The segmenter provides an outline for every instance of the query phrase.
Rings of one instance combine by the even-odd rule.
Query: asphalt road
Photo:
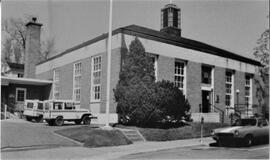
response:
[[[202,145],[199,146],[185,147],[171,149],[152,152],[144,153],[142,153],[127,155],[120,158],[124,160],[129,159],[269,159],[269,145],[259,145],[247,148],[243,148],[221,147],[213,147]]]
[[[20,120],[13,120],[1,121],[1,150],[13,149],[32,148],[47,148],[63,146],[78,146],[78,143],[75,142],[67,139],[58,135],[53,132],[54,130],[61,129],[65,128],[65,126],[61,128],[57,127],[53,127],[49,126],[45,123],[34,123],[19,119]],[[66,126],[67,127],[71,127],[76,126],[74,125],[72,126]]]

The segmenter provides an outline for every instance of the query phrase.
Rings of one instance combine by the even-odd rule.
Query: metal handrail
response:
[[[221,122],[224,123],[224,116],[225,114],[224,113],[225,111],[216,106],[212,104],[209,105],[212,106],[214,109],[215,112],[215,109],[218,110],[221,115]]]

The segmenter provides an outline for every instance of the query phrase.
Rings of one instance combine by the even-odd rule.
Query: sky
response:
[[[266,15],[269,15],[269,4],[268,0],[173,0],[172,3],[176,4],[181,10],[181,22],[182,36],[188,38],[199,41],[251,58],[253,58],[253,49],[256,45],[256,42],[262,32],[269,28],[269,20]],[[27,16],[37,16],[38,22],[43,24],[42,31],[42,39],[55,38],[55,48],[56,54],[83,42],[94,38],[104,33],[108,32],[109,12],[109,0],[2,0],[2,20],[12,17],[17,18],[23,18]],[[160,30],[160,9],[170,2],[170,0],[113,0],[113,29],[134,24],[156,30]]]

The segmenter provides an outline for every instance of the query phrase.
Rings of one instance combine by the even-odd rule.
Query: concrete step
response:
[[[224,118],[224,123],[229,124],[231,124],[231,118],[230,117],[225,115]]]
[[[127,138],[133,142],[136,142],[145,141],[144,137],[140,134],[138,130],[132,129],[133,130],[129,129],[128,130],[126,129],[120,129],[119,127],[119,129]]]

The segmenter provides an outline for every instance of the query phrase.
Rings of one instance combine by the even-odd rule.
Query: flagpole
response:
[[[106,121],[105,128],[107,129],[111,129],[111,127],[109,125],[109,112],[110,106],[109,108],[110,102],[110,85],[111,69],[111,52],[112,46],[111,48],[112,31],[112,0],[110,0],[110,4],[109,19],[109,24],[108,41],[108,45],[107,52],[108,50],[107,61],[107,88],[106,93],[107,91],[106,98]]]

